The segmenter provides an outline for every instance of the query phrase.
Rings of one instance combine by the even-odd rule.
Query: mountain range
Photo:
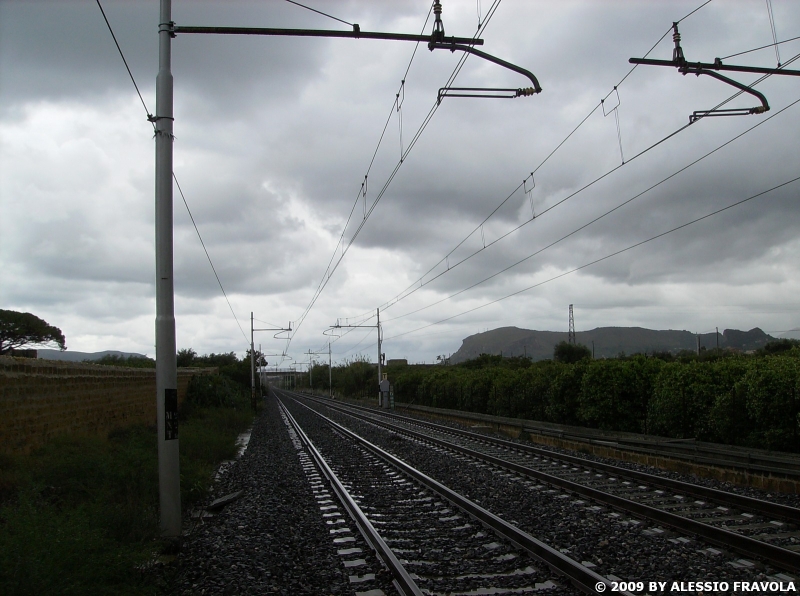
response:
[[[576,332],[576,343],[584,345],[593,350],[594,358],[614,357],[622,353],[628,354],[660,352],[676,353],[685,350],[696,351],[699,347],[708,349],[717,347],[746,351],[755,350],[777,339],[756,328],[746,331],[727,329],[719,333],[696,334],[685,330],[654,330],[637,327],[601,327],[588,331]],[[475,358],[482,354],[510,356],[530,356],[534,361],[552,358],[555,345],[568,339],[568,332],[527,330],[514,327],[503,327],[470,336],[464,339],[460,349],[449,357],[452,364]]]

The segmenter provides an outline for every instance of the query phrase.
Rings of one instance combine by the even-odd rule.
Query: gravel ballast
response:
[[[264,409],[255,422],[248,447],[242,456],[222,474],[208,500],[209,505],[217,497],[243,490],[242,497],[227,506],[216,516],[193,522],[176,559],[172,593],[178,595],[282,594],[349,595],[356,593],[327,527],[294,444],[280,415],[275,400],[271,397],[266,400]],[[373,561],[375,556],[368,551],[366,559]]]
[[[720,547],[711,547],[689,536],[684,536],[592,503],[560,490],[526,481],[488,466],[410,440],[399,440],[397,435],[323,408],[326,414],[445,484],[480,503],[507,520],[545,541],[574,559],[590,563],[595,571],[610,578],[640,581],[771,581],[783,573],[756,562],[746,561]]]

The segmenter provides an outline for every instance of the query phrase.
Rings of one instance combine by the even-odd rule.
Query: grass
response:
[[[36,594],[155,595],[163,592],[166,586],[161,575],[143,571],[165,545],[159,538],[158,511],[157,441],[155,428],[134,426],[111,433],[108,437],[59,437],[31,455],[0,456],[0,595],[23,596]],[[236,436],[252,423],[247,397],[241,396],[221,406],[211,407],[194,404],[188,400],[180,427],[181,487],[183,508],[187,510],[206,495],[214,468],[222,461],[236,456]]]

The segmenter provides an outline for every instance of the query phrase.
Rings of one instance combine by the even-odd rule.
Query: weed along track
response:
[[[604,464],[512,442],[413,420],[401,421],[374,410],[368,413],[325,400],[309,400],[296,394],[292,396],[468,498],[501,519],[602,576],[606,581],[655,583],[707,579],[720,582],[765,582],[780,589],[796,587],[800,560],[800,512],[796,508],[658,476],[649,477],[645,472]]]

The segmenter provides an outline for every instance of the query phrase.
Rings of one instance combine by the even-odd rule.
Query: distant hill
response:
[[[595,358],[614,357],[621,353],[630,354],[650,352],[669,352],[676,353],[682,350],[696,350],[698,336],[690,331],[680,330],[653,330],[637,327],[605,327],[576,333],[576,342],[585,345],[591,349],[594,345]],[[568,340],[568,332],[541,331],[522,329],[515,327],[504,327],[470,336],[464,339],[460,348],[449,359],[453,364],[478,357],[481,353],[509,356],[530,356],[534,361],[552,358],[554,348],[559,342]],[[757,328],[747,331],[725,329],[717,338],[717,333],[699,334],[700,347],[715,348],[718,340],[720,348],[730,348],[744,351],[755,350],[776,339]]]
[[[94,361],[110,355],[127,358],[131,356],[138,357],[143,357],[146,355],[135,353],[129,353],[111,350],[91,353],[67,350],[63,351],[51,349],[38,349],[38,358],[43,359],[68,361],[79,362],[86,360]]]
[[[796,328],[798,329],[793,329],[785,332],[780,335],[780,338],[785,339],[800,339],[800,328]]]

